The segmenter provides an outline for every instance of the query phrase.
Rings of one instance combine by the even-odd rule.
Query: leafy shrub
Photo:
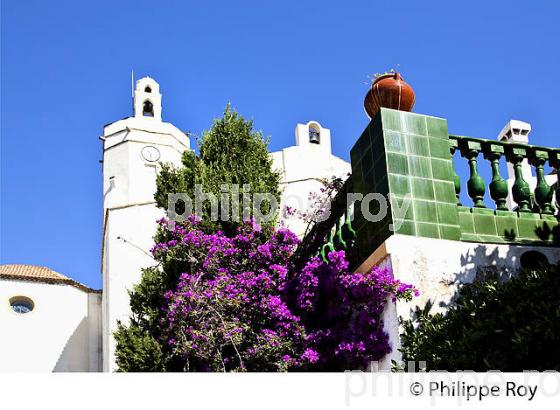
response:
[[[260,132],[254,131],[252,121],[246,120],[227,104],[222,117],[214,120],[212,127],[197,140],[199,154],[197,155],[192,151],[187,151],[183,154],[181,167],[175,167],[164,163],[157,177],[157,188],[155,199],[158,206],[163,209],[168,208],[168,194],[184,193],[194,201],[195,195],[195,188],[198,184],[203,192],[221,198],[223,194],[221,187],[225,185],[229,188],[228,195],[234,195],[231,186],[237,184],[240,191],[247,184],[251,193],[266,193],[274,196],[279,202],[280,194],[279,184],[280,174],[273,169],[273,162],[268,150],[269,140]],[[243,219],[242,214],[244,210],[240,205],[237,215],[233,215],[233,209],[230,209],[231,219],[211,220],[211,201],[203,201],[201,210],[196,213],[201,217],[201,226],[208,232],[221,230],[228,235],[233,235]],[[265,201],[261,204],[261,211],[265,216],[271,209],[270,204]],[[180,215],[185,211],[184,205],[180,200],[176,205],[176,210]],[[247,196],[245,206],[249,209],[253,208],[252,196]],[[274,226],[276,221],[271,221],[266,226]]]
[[[541,269],[523,271],[506,283],[495,277],[470,284],[463,285],[453,306],[445,313],[429,314],[430,304],[424,310],[417,309],[413,318],[403,322],[402,349],[404,361],[426,361],[427,370],[445,370],[452,371],[463,370],[486,371],[560,370],[560,285],[559,269],[556,265]]]
[[[380,316],[389,297],[410,299],[415,291],[413,287],[393,279],[389,269],[376,269],[363,273],[349,272],[344,252],[330,252],[328,264],[317,257],[310,258],[300,273],[291,270],[290,257],[299,241],[295,234],[286,229],[273,229],[270,236],[251,220],[244,223],[232,238],[219,231],[210,235],[199,228],[199,220],[192,216],[188,222],[169,226],[166,220],[161,220],[162,234],[152,253],[162,268],[158,275],[155,270],[146,272],[144,279],[131,295],[133,315],[129,326],[120,326],[117,335],[117,363],[121,371],[263,371],[363,369],[372,360],[379,360],[391,350]],[[169,283],[170,290],[160,295],[161,283]],[[142,303],[154,307],[148,309]],[[153,281],[154,287],[146,286]],[[140,298],[134,296],[140,291]]]

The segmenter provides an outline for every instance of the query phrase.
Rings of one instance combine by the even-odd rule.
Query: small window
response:
[[[146,116],[153,117],[154,115],[153,108],[153,104],[148,100],[146,100],[143,105],[143,115]]]
[[[152,91],[153,90],[149,87],[151,86],[146,86],[144,91],[147,93],[151,93]]]
[[[320,131],[316,128],[312,126],[310,126],[309,129],[309,142],[313,144],[320,144]]]
[[[17,296],[10,299],[10,305],[12,309],[15,313],[22,314],[26,314],[30,312],[34,309],[34,302],[29,298],[21,296]]]

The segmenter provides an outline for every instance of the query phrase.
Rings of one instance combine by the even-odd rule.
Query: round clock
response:
[[[141,154],[142,152],[142,157],[147,161],[151,162],[155,162],[159,160],[160,156],[160,152],[159,151],[156,147],[152,146],[146,146],[142,149]]]

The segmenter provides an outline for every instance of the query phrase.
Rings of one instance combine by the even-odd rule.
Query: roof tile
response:
[[[58,283],[71,285],[87,292],[99,292],[88,287],[51,269],[46,267],[21,264],[7,264],[5,265],[0,265],[0,279],[32,281],[48,283]]]

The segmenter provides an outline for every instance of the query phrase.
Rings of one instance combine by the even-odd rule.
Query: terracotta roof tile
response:
[[[21,264],[8,264],[4,265],[0,265],[0,279],[32,281],[48,283],[57,283],[70,285],[87,292],[101,292],[92,289],[47,267]]]

